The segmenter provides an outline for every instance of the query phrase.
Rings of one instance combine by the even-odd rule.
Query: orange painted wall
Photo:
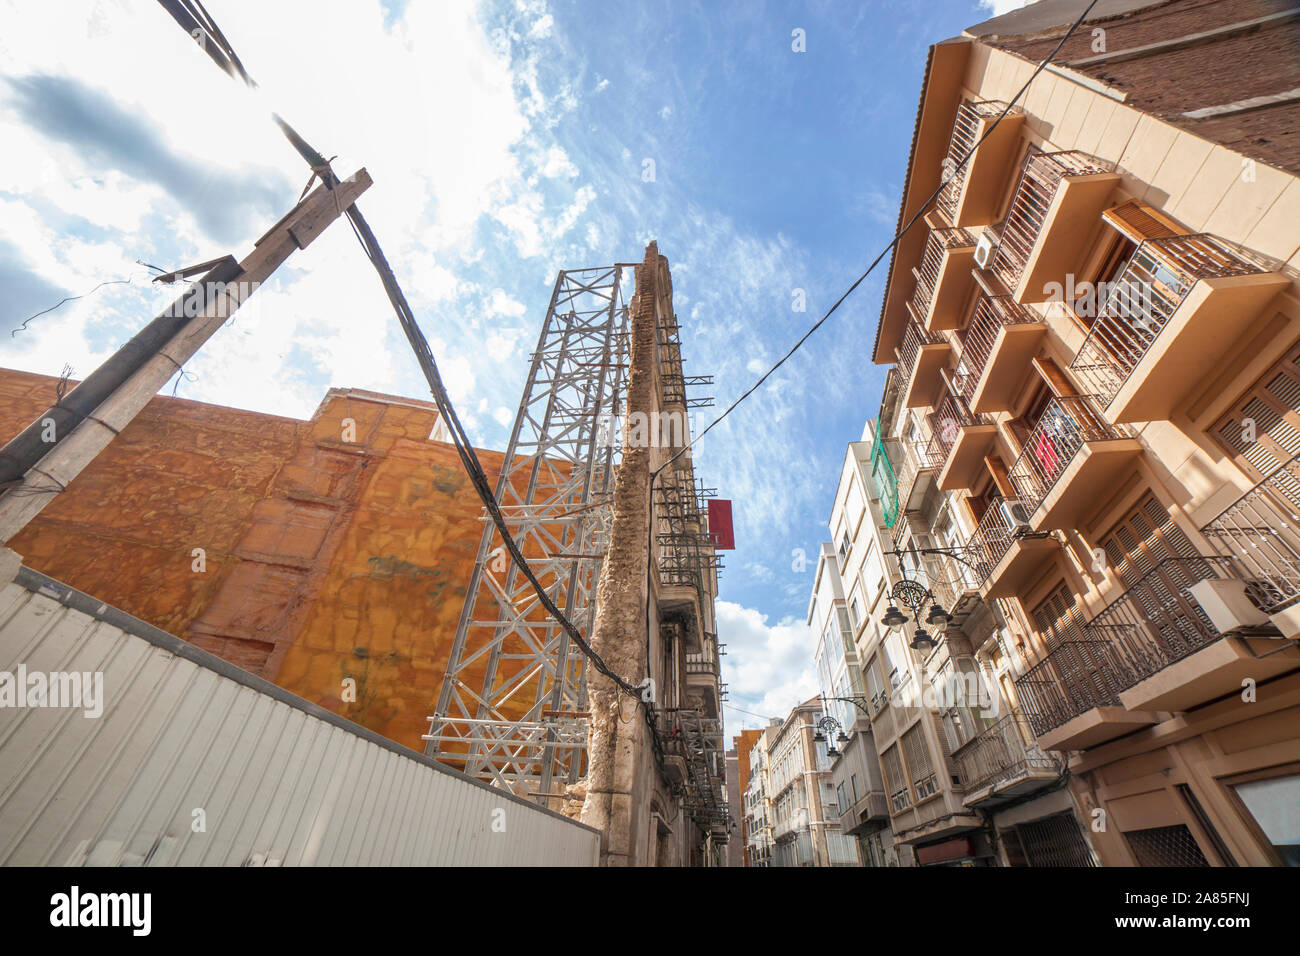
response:
[[[157,396],[93,463],[10,544],[30,566],[141,618],[416,750],[437,696],[481,534],[481,506],[451,445],[427,440],[438,416],[432,404],[350,390],[332,390],[309,422]],[[8,441],[54,401],[56,379],[0,369],[0,440]],[[501,452],[477,452],[492,482],[501,468]],[[344,701],[344,678],[356,680],[356,702]],[[205,567],[196,571],[194,549],[203,548]]]

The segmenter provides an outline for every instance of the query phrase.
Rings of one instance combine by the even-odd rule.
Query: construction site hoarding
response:
[[[588,827],[465,776],[277,687],[167,633],[26,567],[0,589],[0,865],[194,865],[227,866],[383,865],[597,865],[600,835]]]

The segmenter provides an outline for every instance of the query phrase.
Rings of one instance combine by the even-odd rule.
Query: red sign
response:
[[[957,837],[946,841],[916,849],[916,858],[919,865],[927,865],[974,856],[972,843],[968,837]]]
[[[710,535],[717,550],[735,550],[731,504],[730,500],[713,498],[708,500],[708,525]]]

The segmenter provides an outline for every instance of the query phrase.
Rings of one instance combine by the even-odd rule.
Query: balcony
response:
[[[934,450],[929,444],[889,438],[885,443],[891,459],[896,463],[895,470],[897,478],[899,508],[902,514],[913,513],[920,510],[934,483],[934,477],[938,469],[938,463],[934,456]],[[900,520],[895,525],[895,537],[899,536],[907,523]]]
[[[970,807],[987,807],[1035,790],[1058,779],[1061,768],[1057,760],[1042,751],[1034,741],[1027,718],[1017,708],[952,753],[965,794],[964,803]]]
[[[962,397],[950,395],[946,395],[930,418],[932,434],[930,453],[939,466],[937,481],[939,489],[947,491],[973,488],[978,478],[984,474],[984,459],[992,449],[998,427],[971,412]]]
[[[1008,474],[1020,498],[1034,505],[1030,526],[1033,532],[1077,527],[1095,504],[1107,497],[1142,452],[1138,441],[1120,432],[1102,417],[1092,399],[1086,395],[1052,398],[1026,440],[1021,453]]]
[[[1090,235],[1120,178],[1111,164],[1079,151],[1044,153],[1032,150],[1025,161],[991,267],[1019,303],[1043,301],[1047,298],[1046,288],[1049,282],[1061,281],[1069,273],[1076,272],[1086,252],[1084,240]]]
[[[839,814],[839,825],[844,832],[851,833],[864,824],[889,819],[889,801],[883,789],[874,789],[863,793]]]
[[[915,322],[909,322],[901,345],[898,351],[898,363],[905,380],[903,402],[905,408],[933,407],[943,383],[940,372],[946,365],[952,347],[941,334],[929,331]]]
[[[950,142],[945,167],[955,172],[945,185],[936,202],[947,221],[963,227],[990,224],[998,213],[998,200],[1003,193],[1004,185],[1013,165],[1025,116],[1019,107],[1013,107],[985,140],[980,140],[1006,108],[1006,103],[999,101],[967,102],[959,107]],[[957,166],[976,143],[980,143],[963,167]]]
[[[1252,598],[1286,637],[1300,636],[1300,455],[1280,466],[1200,530],[1217,552],[1232,559],[1252,586]]]
[[[1048,326],[1034,312],[1018,304],[1008,295],[985,295],[978,301],[963,340],[955,377],[960,391],[976,414],[987,414],[1010,411],[1021,392],[1021,386],[1030,369],[1031,360],[1037,355]]]
[[[1082,749],[1105,742],[1156,722],[1158,714],[1142,711],[1130,711],[1121,705],[1119,694],[1126,665],[1117,647],[1104,637],[1076,630],[1076,636],[1059,642],[1046,657],[1015,682],[1021,707],[1041,748],[1045,750],[1065,750]]]
[[[1118,423],[1168,420],[1194,390],[1221,365],[1225,352],[1247,329],[1278,291],[1290,284],[1288,278],[1207,235],[1181,235],[1146,240],[1140,244],[1101,300],[1098,317],[1071,367],[1078,380],[1106,406],[1107,418]]]
[[[1049,534],[1031,532],[1026,521],[1033,509],[1033,504],[1016,499],[1004,500],[999,498],[991,501],[971,538],[970,550],[982,583],[979,590],[986,599],[1007,598],[1016,595],[1060,548],[1058,540]]]
[[[932,332],[959,328],[964,318],[966,301],[972,286],[971,269],[974,263],[975,238],[963,228],[943,226],[937,216],[926,219],[932,226],[918,268],[913,269],[916,285],[909,307],[916,321]]]
[[[1234,640],[1226,640],[1197,596],[1221,593],[1216,588],[1202,589],[1202,583],[1237,585],[1247,600],[1254,605],[1255,584],[1240,579],[1233,563],[1224,557],[1173,557],[1160,562],[1088,623],[1084,632],[1113,645],[1114,686],[1119,690],[1119,702],[1129,710],[1183,711],[1241,689],[1243,677],[1261,681],[1294,668],[1300,660],[1300,652],[1291,649],[1260,656],[1277,645],[1278,632],[1257,609],[1249,608],[1235,620]]]

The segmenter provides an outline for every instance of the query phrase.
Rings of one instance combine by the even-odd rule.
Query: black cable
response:
[[[485,473],[447,393],[428,343],[372,231],[356,205],[352,204],[345,211],[359,242],[377,272],[429,386],[434,401],[449,426],[453,444],[471,481],[520,571],[532,586],[541,604],[600,673],[611,679],[620,690],[640,701],[641,691],[613,671],[590,646],[577,628],[553,602],[535,575],[508,529]],[[160,4],[224,71],[253,88],[257,86],[212,18],[198,0],[159,0]],[[273,118],[284,134],[328,189],[333,190],[340,182],[323,156],[313,148],[277,113]]]
[[[22,322],[20,326],[11,331],[11,338],[21,331],[26,331],[29,323],[39,317],[56,310],[67,302],[81,299],[94,294],[102,287],[115,284],[131,284],[133,280],[129,278],[124,280],[105,280],[86,293],[79,295],[66,297],[59,302],[29,317]]]

